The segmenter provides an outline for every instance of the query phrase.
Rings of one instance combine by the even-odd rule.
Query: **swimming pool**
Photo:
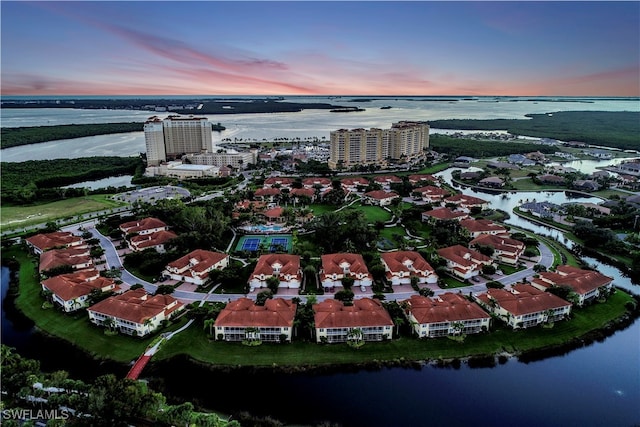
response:
[[[259,233],[263,233],[280,232],[289,229],[279,225],[250,225],[246,226],[239,227],[243,230],[250,232]]]

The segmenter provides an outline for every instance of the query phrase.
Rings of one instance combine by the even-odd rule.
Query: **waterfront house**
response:
[[[81,236],[77,236],[70,232],[59,231],[55,232],[47,233],[42,233],[26,238],[25,241],[27,245],[33,253],[38,255],[48,250],[56,248],[68,248],[72,247],[79,248],[85,248],[87,247]]]
[[[482,209],[487,209],[489,205],[488,201],[473,196],[462,194],[458,194],[445,198],[444,201],[446,203],[452,203],[458,205],[459,208],[463,210],[469,210],[475,207]]]
[[[96,325],[103,326],[116,330],[124,334],[136,336],[144,336],[154,331],[160,327],[163,321],[172,318],[184,309],[185,305],[170,295],[150,295],[142,288],[129,290],[121,294],[110,297],[95,304],[87,309],[90,321]]]
[[[93,262],[90,256],[90,248],[86,247],[72,247],[61,249],[53,249],[40,253],[39,272],[42,273],[52,269],[65,266],[69,266],[75,270],[85,269],[93,266]]]
[[[142,251],[148,249],[154,249],[161,253],[165,252],[165,244],[171,240],[177,237],[177,234],[171,231],[160,231],[149,234],[135,235],[128,240],[128,246],[133,251]]]
[[[297,306],[292,300],[280,298],[267,299],[263,305],[256,305],[255,301],[242,297],[227,304],[217,317],[214,324],[216,339],[224,341],[237,342],[245,340],[250,340],[277,343],[282,342],[290,342],[293,334],[293,324]]]
[[[490,220],[482,219],[477,220],[472,218],[468,218],[460,221],[461,226],[467,231],[472,238],[475,238],[483,234],[496,235],[508,235],[508,231],[504,226],[497,224]]]
[[[446,197],[450,195],[449,191],[432,185],[428,185],[423,187],[415,188],[412,192],[414,199],[420,199],[426,202],[430,203],[434,203],[439,202]]]
[[[138,220],[126,222],[119,226],[120,230],[126,235],[134,234],[142,235],[146,235],[159,232],[168,230],[168,225],[159,219],[150,217],[149,217]]]
[[[368,287],[372,285],[372,277],[361,254],[345,253],[333,253],[329,254],[321,255],[321,268],[319,274],[320,280],[324,288],[332,289],[337,286],[342,287],[342,279],[346,277],[350,277],[354,279],[354,286],[363,286]]]
[[[525,244],[518,240],[501,235],[481,234],[472,240],[468,246],[477,248],[481,246],[487,246],[493,248],[494,252],[492,258],[499,263],[503,263],[511,265],[517,265],[526,248]]]
[[[468,214],[469,213],[461,210],[455,210],[455,211],[445,207],[441,207],[427,211],[422,213],[421,218],[422,222],[426,222],[435,223],[436,221],[440,221],[455,220],[460,221],[465,218],[469,218]]]
[[[279,281],[279,287],[284,288],[299,288],[302,281],[302,271],[300,267],[300,256],[287,254],[268,254],[260,256],[252,273],[249,278],[249,283],[251,291],[257,288],[262,288],[267,287],[267,280],[271,277],[276,277]]]
[[[611,291],[613,284],[613,278],[604,275],[597,271],[591,270],[587,270],[567,265],[561,265],[556,268],[555,272],[541,272],[532,282],[532,286],[544,291],[552,286],[569,286],[578,296],[577,305],[581,307],[584,303],[599,297],[604,293]]]
[[[476,296],[475,300],[484,308],[497,316],[514,329],[532,327],[547,322],[553,322],[564,319],[570,314],[572,304],[555,295],[542,291],[528,284],[517,284],[508,289],[488,289],[486,293]]]
[[[393,285],[411,284],[411,277],[416,277],[419,284],[432,284],[437,283],[438,277],[430,264],[416,251],[395,251],[393,252],[380,253],[380,257],[382,264],[385,268],[387,280]]]
[[[380,190],[376,190],[365,193],[363,198],[363,202],[368,204],[380,206],[386,206],[391,204],[395,200],[401,198],[396,192]]]
[[[333,299],[327,299],[313,306],[316,341],[320,343],[342,343],[348,340],[350,332],[357,329],[361,332],[364,341],[379,341],[392,338],[394,324],[389,314],[378,300],[369,298],[362,298],[353,301],[353,305],[346,305],[341,301]]]
[[[530,159],[526,156],[521,154],[512,154],[508,156],[508,162],[514,164],[525,166],[531,166],[536,164],[536,161]]]
[[[44,291],[51,292],[52,301],[61,306],[65,312],[71,312],[87,306],[90,293],[94,290],[98,290],[102,292],[118,292],[120,289],[111,278],[101,277],[98,271],[94,269],[89,269],[71,273],[58,275],[45,280],[41,282],[41,286]]]
[[[562,206],[548,202],[527,202],[522,204],[518,208],[523,211],[528,212],[535,216],[542,218],[553,218],[554,214],[562,212]]]
[[[572,185],[572,188],[578,190],[588,192],[595,191],[599,190],[601,186],[597,181],[593,180],[575,180]]]
[[[175,280],[198,285],[203,285],[207,280],[211,271],[216,270],[221,270],[229,265],[229,254],[198,249],[168,264],[165,268],[163,275]]]
[[[491,177],[484,178],[479,181],[477,185],[490,188],[500,188],[504,187],[505,183],[502,179],[496,176],[489,176]]]
[[[419,338],[466,334],[473,334],[489,330],[491,316],[478,305],[458,293],[447,292],[438,296],[428,297],[414,295],[400,304],[414,332]]]
[[[455,245],[437,250],[438,255],[446,261],[446,268],[448,272],[458,279],[465,280],[478,275],[482,272],[482,266],[494,264],[491,258],[476,251],[460,245]]]
[[[408,180],[411,185],[415,187],[418,186],[422,186],[426,184],[431,185],[437,185],[440,181],[434,176],[430,174],[412,174],[408,176]]]
[[[537,179],[541,184],[556,185],[564,185],[565,181],[565,179],[564,178],[557,175],[549,174],[543,174],[538,176],[537,175]]]

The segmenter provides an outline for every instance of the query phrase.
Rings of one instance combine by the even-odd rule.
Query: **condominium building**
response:
[[[212,132],[212,127],[207,118],[201,117],[171,115],[163,120],[156,116],[149,118],[144,125],[145,140],[147,156],[147,165],[155,166],[169,159],[176,159],[185,154],[189,154],[213,151]]]
[[[341,129],[330,133],[330,156],[328,162],[329,167],[333,169],[340,167],[349,168],[356,165],[386,165],[388,161],[408,161],[419,157],[429,145],[429,125],[425,122],[418,122],[403,121],[392,124],[391,129],[384,129],[372,128],[368,130],[361,128],[351,130]]]
[[[230,166],[235,169],[246,169],[249,164],[257,164],[257,150],[253,150],[248,152],[235,152],[233,153],[224,151],[216,152],[206,152],[186,155],[186,157],[192,164],[199,165],[211,165],[219,167]]]

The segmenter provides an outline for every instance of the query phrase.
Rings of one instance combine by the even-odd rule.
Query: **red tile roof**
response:
[[[458,194],[445,198],[445,202],[456,203],[462,206],[470,206],[483,205],[488,203],[487,201],[476,197],[462,194]]]
[[[192,266],[188,269],[197,273],[208,270],[220,262],[229,257],[229,255],[225,253],[209,251],[200,249],[197,249],[182,257],[168,264],[169,267],[181,270],[190,265]]]
[[[280,276],[284,276],[288,275],[293,276],[301,276],[300,271],[300,256],[296,255],[282,254],[267,254],[259,257],[253,272],[251,276],[258,276],[262,274],[269,276],[273,275],[274,271],[274,265],[280,265]]]
[[[331,179],[327,178],[317,177],[319,178],[307,178],[302,180],[302,184],[305,186],[315,186],[313,185],[327,186],[331,185]]]
[[[281,190],[278,188],[260,188],[262,189],[258,189],[254,192],[254,196],[258,197],[269,196],[273,196],[281,194]]]
[[[556,268],[556,273],[552,272],[541,272],[540,277],[558,286],[570,286],[577,293],[583,295],[600,287],[605,286],[612,282],[613,278],[604,275],[596,271],[590,270],[585,270],[567,265],[561,265]]]
[[[340,301],[333,299],[329,299],[314,305],[313,306],[315,325],[316,328],[351,328],[381,326],[393,326],[393,322],[389,314],[378,300],[367,298],[354,300],[353,306],[346,306]]]
[[[414,183],[419,183],[425,181],[430,181],[435,183],[439,181],[437,178],[430,174],[413,174],[408,176],[409,182]]]
[[[115,282],[110,278],[101,277],[96,269],[90,269],[73,273],[58,275],[43,281],[42,285],[61,298],[66,301],[72,300],[88,294],[95,289],[108,290],[115,287]]]
[[[512,288],[516,291],[515,293],[504,289],[487,289],[487,295],[496,300],[500,307],[516,316],[541,312],[552,309],[571,306],[570,303],[555,295],[547,292],[542,291],[530,285],[524,284],[512,285]]]
[[[427,186],[426,186],[415,189],[411,191],[414,192],[420,193],[424,195],[434,196],[438,196],[442,197],[446,196],[450,194],[447,190],[435,186],[429,185]]]
[[[462,211],[454,211],[445,207],[441,207],[443,208],[438,208],[427,211],[422,214],[426,215],[438,220],[447,220],[464,218],[468,217],[468,214]]]
[[[43,233],[35,235],[26,239],[27,242],[36,248],[42,251],[45,251],[52,248],[75,245],[80,243],[83,241],[82,237],[73,235],[71,232],[67,232],[57,231],[59,232]]]
[[[134,221],[127,222],[120,225],[120,229],[126,232],[127,234],[132,233],[139,233],[143,231],[148,230],[159,228],[165,228],[168,226],[164,222],[159,219],[150,217]]]
[[[215,327],[292,327],[296,311],[296,304],[292,300],[279,298],[267,299],[264,306],[257,306],[253,300],[246,298],[240,298],[229,303],[219,314],[215,322]]]
[[[345,273],[341,265],[343,264],[347,264],[351,276],[358,274],[362,274],[370,277],[370,274],[361,254],[345,253],[336,253],[330,254],[321,255],[322,269],[324,276],[334,274],[341,275]]]
[[[396,251],[394,252],[381,253],[380,256],[391,272],[398,272],[403,271],[415,274],[415,270],[424,271],[428,274],[435,271],[428,262],[416,251]]]
[[[438,297],[430,298],[417,295],[413,295],[406,301],[408,305],[408,309],[420,324],[425,324],[441,322],[451,322],[490,318],[491,316],[478,305],[470,301],[461,295],[449,292],[447,292]]]
[[[166,231],[165,230],[143,235],[138,235],[131,238],[132,245],[139,249],[149,248],[161,245],[167,242],[172,239],[177,237],[177,234],[171,231]]]
[[[392,198],[396,198],[400,196],[399,195],[393,191],[389,192],[382,190],[374,190],[376,191],[371,191],[364,194],[364,196],[378,200],[384,200]]]
[[[456,245],[449,247],[436,250],[439,256],[462,266],[472,266],[478,263],[486,263],[491,261],[491,258],[476,251],[460,245]]]
[[[342,185],[347,186],[356,186],[360,185],[362,186],[366,186],[369,184],[369,180],[363,177],[356,177],[354,178],[347,178],[341,179],[341,181]]]
[[[469,218],[467,219],[463,219],[460,223],[462,227],[466,228],[469,232],[473,233],[492,232],[500,232],[507,235],[507,229],[499,224],[495,224],[493,221],[484,219],[477,219]]]
[[[139,324],[144,324],[144,321],[164,312],[165,317],[184,306],[185,305],[169,295],[157,295],[153,296],[146,293],[143,288],[134,290],[130,290],[122,294],[110,297],[88,308],[88,310],[108,316],[133,322]]]
[[[265,180],[263,184],[265,186],[279,185],[283,185],[287,186],[293,184],[294,180],[293,178],[283,177],[270,177],[266,179]]]
[[[525,244],[521,241],[502,236],[483,234],[472,240],[469,244],[471,246],[481,245],[486,246],[490,246],[499,251],[513,253],[522,253],[525,249]]]
[[[58,249],[54,249],[43,252],[40,256],[39,271],[42,272],[60,266],[75,266],[79,265],[92,264],[92,260],[89,255],[91,251],[87,248],[78,248],[70,247],[72,248]]]
[[[284,212],[284,208],[280,207],[274,207],[274,208],[263,211],[263,215],[269,218],[280,218]]]
[[[401,183],[402,179],[397,176],[393,175],[381,175],[374,177],[374,182],[381,184],[392,183]]]
[[[291,195],[296,196],[306,196],[312,198],[315,196],[315,190],[311,188],[295,188],[297,189],[292,189],[290,192]]]

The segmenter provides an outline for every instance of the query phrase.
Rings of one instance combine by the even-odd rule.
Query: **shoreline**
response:
[[[396,367],[406,367],[415,368],[431,365],[441,367],[463,365],[488,367],[503,363],[513,358],[525,363],[535,360],[540,360],[561,355],[603,339],[629,327],[640,317],[640,296],[626,289],[616,288],[617,292],[625,292],[635,303],[631,310],[625,302],[626,309],[622,315],[608,320],[606,324],[576,336],[560,344],[554,344],[531,349],[510,351],[503,348],[490,353],[469,355],[462,347],[459,355],[455,356],[438,358],[429,357],[425,358],[397,357],[390,354],[389,358],[366,360],[358,362],[281,365],[275,363],[266,365],[230,364],[225,365],[205,362],[197,359],[193,355],[184,353],[157,360],[152,360],[147,368],[150,372],[154,372],[166,365],[171,365],[182,360],[213,372],[222,372],[241,371],[260,372],[267,371],[287,374],[304,373],[328,373],[349,372]],[[39,327],[36,320],[28,316],[16,303],[17,294],[14,287],[20,286],[14,264],[3,262],[3,266],[9,267],[11,276],[9,288],[4,304],[10,304],[19,315],[34,323],[35,332],[48,338],[58,340],[99,364],[104,363],[115,364],[126,370],[128,364],[111,358],[107,355],[94,353],[80,345]],[[404,337],[400,339],[423,341],[413,337]],[[303,345],[316,346],[322,344],[312,343],[302,343]],[[537,329],[532,328],[517,332]],[[373,346],[378,343],[368,343]],[[482,341],[483,336],[477,338]],[[493,331],[485,335],[490,335]]]

